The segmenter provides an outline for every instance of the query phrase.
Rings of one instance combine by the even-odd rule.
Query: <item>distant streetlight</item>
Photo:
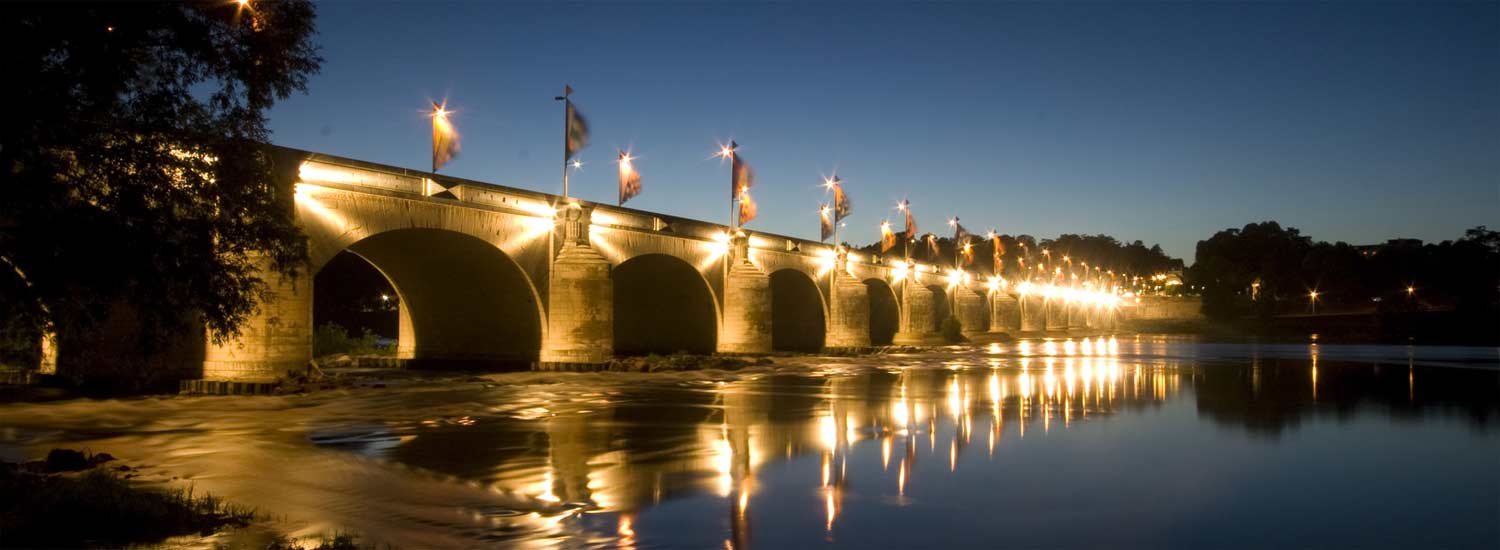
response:
[[[1411,285],[1408,285],[1405,290],[1407,295],[1409,299],[1413,297],[1415,289],[1415,287]]]
[[[1316,301],[1318,297],[1319,293],[1315,290],[1309,292],[1310,305],[1312,314],[1316,315]]]

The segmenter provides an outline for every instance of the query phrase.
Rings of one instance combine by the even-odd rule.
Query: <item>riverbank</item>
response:
[[[271,516],[258,510],[237,505],[210,494],[195,492],[192,486],[156,490],[134,482],[138,470],[116,460],[111,454],[53,448],[44,459],[19,462],[0,461],[0,548],[65,548],[133,546],[154,547],[173,546],[173,539],[200,539],[267,523]],[[258,539],[255,546],[269,550],[355,550],[361,548],[354,536],[343,532],[300,542],[281,533],[261,529],[250,537]]]
[[[1319,315],[1291,315],[1262,319],[1213,320],[1207,318],[1135,320],[1127,322],[1123,328],[1131,332],[1150,334],[1191,335],[1213,342],[1246,342],[1250,341],[1292,343],[1314,340],[1324,343],[1369,344],[1500,346],[1500,313],[1444,311],[1429,312],[1335,313]]]

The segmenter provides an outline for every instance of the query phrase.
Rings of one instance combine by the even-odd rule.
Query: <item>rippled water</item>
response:
[[[1036,341],[922,354],[840,359],[805,358],[751,371],[668,374],[509,374],[441,384],[409,383],[287,397],[160,398],[0,405],[0,457],[35,458],[54,446],[83,447],[112,453],[163,483],[184,483],[275,514],[275,528],[303,536],[342,529],[403,548],[497,546],[584,548],[788,548],[826,545],[859,548],[1096,546],[1261,547],[1283,546],[1498,547],[1500,539],[1500,352],[1493,348],[1208,344],[1179,339],[1141,338]],[[236,540],[234,534],[180,543],[189,546]]]

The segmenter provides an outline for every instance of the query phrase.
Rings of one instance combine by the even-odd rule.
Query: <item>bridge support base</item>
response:
[[[1020,331],[1020,305],[1018,300],[1003,290],[996,290],[989,293],[990,315],[989,332],[994,333],[1013,335]]]
[[[962,334],[966,337],[972,339],[987,332],[989,328],[989,323],[987,319],[988,307],[983,296],[966,288],[958,287],[953,290],[956,294],[955,302],[957,307],[956,316],[960,321]]]
[[[769,354],[772,350],[772,302],[770,290],[770,278],[753,264],[744,260],[744,255],[736,254],[725,282],[725,301],[722,327],[717,349],[719,353],[742,354]]]
[[[866,348],[870,346],[869,329],[869,300],[867,288],[863,283],[840,272],[834,280],[833,291],[838,293],[832,303],[827,336],[825,340],[825,348],[834,349]]]
[[[548,328],[538,367],[547,371],[552,366],[607,363],[613,356],[613,286],[609,273],[611,263],[589,245],[587,229],[591,212],[576,205],[571,205],[561,210],[564,216],[563,245],[552,264],[548,287]]]
[[[914,346],[930,345],[937,341],[933,331],[934,323],[932,301],[932,291],[912,281],[903,281],[902,286],[902,308],[900,313],[898,330],[893,337],[893,345]]]
[[[259,304],[259,310],[247,319],[242,326],[240,335],[217,345],[209,338],[203,364],[203,379],[221,381],[270,381],[305,371],[312,358],[312,278],[308,273],[296,280],[276,273],[267,259],[259,261],[260,275],[269,287],[267,299]]]

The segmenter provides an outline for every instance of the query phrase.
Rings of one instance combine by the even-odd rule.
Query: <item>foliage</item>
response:
[[[128,303],[141,328],[140,341],[145,348],[201,323],[220,338],[236,332],[265,288],[256,265],[263,262],[291,274],[307,255],[291,216],[292,190],[271,184],[276,166],[261,144],[268,139],[265,114],[275,101],[303,89],[321,62],[312,43],[314,12],[308,0],[266,1],[243,7],[234,2],[140,3],[24,3],[0,7],[0,62],[11,85],[3,87],[6,109],[0,113],[0,184],[7,196],[0,203],[0,273],[5,291],[0,302],[8,337],[18,333],[32,339],[44,328],[80,334],[119,303]]]
[[[1195,263],[1187,273],[1189,281],[1203,286],[1204,313],[1210,317],[1224,319],[1253,315],[1261,317],[1308,310],[1310,292],[1317,291],[1319,307],[1352,309],[1376,307],[1382,310],[1407,310],[1425,308],[1494,309],[1500,300],[1500,233],[1480,227],[1467,231],[1463,239],[1428,245],[1413,239],[1395,239],[1374,247],[1358,247],[1344,243],[1315,242],[1294,228],[1284,228],[1275,222],[1260,222],[1221,231],[1197,245]]]
[[[255,517],[254,512],[229,505],[210,495],[195,495],[191,488],[164,492],[140,490],[108,469],[96,468],[76,477],[37,474],[25,471],[13,464],[0,464],[0,547],[75,547],[153,542],[171,536],[212,531],[224,526],[244,526]]]
[[[320,536],[317,545],[308,547],[288,538],[283,535],[275,539],[267,546],[265,550],[358,550],[362,548],[357,542],[356,536],[349,533],[339,532],[329,536]]]
[[[968,340],[962,333],[962,325],[959,319],[954,316],[949,316],[941,322],[940,331],[941,335],[946,342],[953,343],[960,343]]]
[[[358,336],[350,336],[345,328],[335,323],[324,323],[315,329],[313,341],[313,347],[314,355],[318,357],[334,354],[365,355],[382,353],[377,344],[380,337],[368,329]]]

